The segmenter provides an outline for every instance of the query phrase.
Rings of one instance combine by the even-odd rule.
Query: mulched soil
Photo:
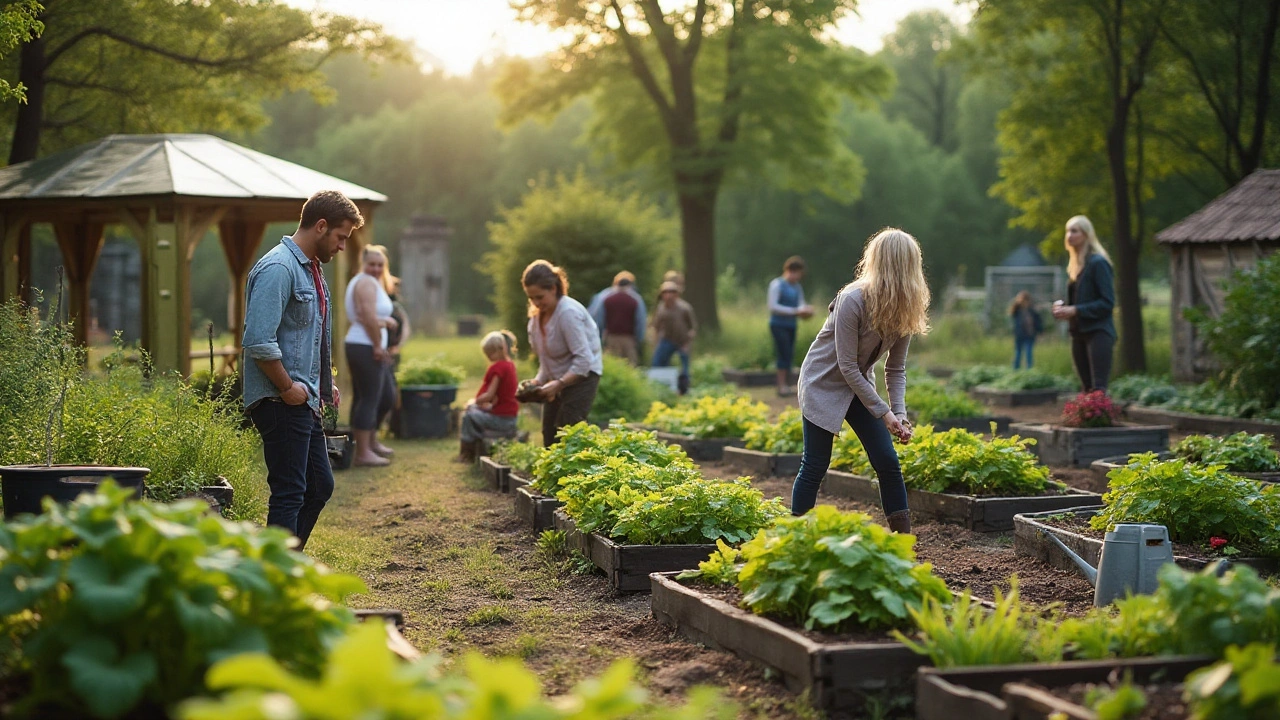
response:
[[[1182,697],[1184,687],[1182,683],[1155,683],[1135,686],[1146,696],[1146,706],[1140,714],[1132,717],[1128,720],[1185,720],[1190,716],[1188,708]],[[1100,685],[1093,683],[1079,683],[1067,687],[1050,689],[1033,685],[1047,691],[1060,698],[1084,707],[1088,693]],[[1100,687],[1114,687],[1114,685],[1104,685]]]

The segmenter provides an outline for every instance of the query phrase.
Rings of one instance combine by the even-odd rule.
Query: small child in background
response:
[[[508,330],[490,332],[482,339],[481,348],[490,362],[477,395],[468,404],[461,420],[459,462],[475,462],[479,449],[478,444],[485,436],[486,431],[501,437],[512,437],[516,436],[519,407],[516,398],[518,379],[516,368],[512,358],[516,348],[516,336]]]
[[[1033,348],[1037,337],[1043,330],[1042,319],[1029,292],[1024,290],[1018,293],[1011,305],[1009,311],[1015,343],[1015,357],[1013,363],[1013,369],[1020,369],[1022,358],[1025,352],[1027,370],[1031,369],[1033,362]]]

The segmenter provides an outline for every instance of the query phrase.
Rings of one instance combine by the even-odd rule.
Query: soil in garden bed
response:
[[[764,615],[765,618],[798,633],[815,642],[824,643],[880,643],[891,644],[899,642],[891,637],[888,630],[867,630],[863,629],[844,632],[826,632],[806,629],[803,625],[789,618],[773,615]],[[741,604],[743,593],[735,586],[720,586],[694,581],[680,581],[703,594],[738,608],[744,608]]]
[[[1136,685],[1146,697],[1147,705],[1139,715],[1134,716],[1129,720],[1186,720],[1189,716],[1188,706],[1183,700],[1184,684],[1170,682]],[[1046,688],[1033,683],[1028,686],[1046,691],[1057,697],[1086,708],[1085,699],[1090,690],[1100,685],[1096,683],[1078,683],[1064,688]]]
[[[1089,538],[1101,541],[1105,539],[1105,531],[1093,529],[1089,523],[1089,519],[1073,514],[1065,514],[1058,516],[1047,516],[1035,518],[1036,520],[1052,527],[1068,530]],[[1173,542],[1173,555],[1207,561],[1222,559],[1231,559],[1223,555],[1214,553],[1199,545]],[[1249,557],[1249,552],[1244,554]]]

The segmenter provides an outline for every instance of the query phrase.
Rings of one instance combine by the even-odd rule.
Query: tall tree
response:
[[[341,51],[399,52],[399,46],[381,35],[379,27],[343,16],[300,10],[273,0],[207,0],[203,2],[178,2],[174,0],[45,0],[38,20],[44,24],[44,34],[21,47],[14,69],[28,100],[5,119],[12,129],[9,163],[30,160],[45,152],[114,132],[250,129],[265,122],[260,100],[288,90],[306,89],[324,95],[324,77],[317,69],[326,57]]]
[[[40,4],[34,0],[23,0],[18,2],[13,2],[0,9],[0,56],[7,56],[22,43],[32,41],[43,32],[43,25],[38,18],[42,8]],[[15,100],[26,102],[26,88],[23,84],[12,85],[6,80],[0,78],[0,101]]]
[[[1013,88],[1013,101],[1000,119],[1000,139],[1005,152],[1001,165],[1001,181],[993,189],[1023,213],[1015,222],[1047,230],[1060,228],[1070,215],[1089,210],[1110,220],[1121,322],[1121,360],[1130,371],[1145,371],[1146,363],[1139,285],[1139,266],[1143,237],[1134,227],[1150,183],[1172,166],[1155,162],[1139,103],[1142,93],[1157,72],[1161,17],[1170,4],[1170,0],[983,0],[976,17],[978,45]],[[1107,189],[1107,205],[1099,205],[1098,187]]]
[[[894,32],[884,38],[884,47],[880,55],[894,71],[897,81],[894,93],[884,106],[885,113],[891,117],[903,117],[913,124],[936,146],[949,151],[956,149],[957,102],[962,86],[962,74],[959,65],[949,60],[948,55],[960,34],[959,30],[943,12],[934,9],[911,12],[900,20]]]
[[[839,138],[835,118],[842,94],[865,99],[888,89],[889,73],[861,53],[833,45],[826,36],[836,21],[855,10],[857,0],[698,0],[661,6],[659,0],[511,0],[521,19],[566,32],[572,39],[541,66],[519,61],[509,64],[498,86],[506,121],[553,115],[577,96],[591,95],[596,110],[589,133],[621,165],[655,167],[674,189],[680,213],[687,296],[709,329],[717,329],[715,235],[716,204],[722,187],[733,175],[751,173],[789,187],[815,189],[840,199],[856,199],[865,170]]]

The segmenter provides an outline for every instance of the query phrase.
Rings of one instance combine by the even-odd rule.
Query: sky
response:
[[[410,40],[441,63],[446,71],[455,74],[467,74],[478,60],[501,55],[536,56],[556,47],[556,39],[548,30],[516,21],[507,0],[285,0],[291,5],[359,17],[382,24],[391,34]],[[873,53],[881,48],[883,36],[891,32],[900,18],[914,10],[937,7],[962,22],[970,15],[953,0],[862,0],[859,4],[860,17],[851,17],[837,27],[835,35],[842,42]]]

